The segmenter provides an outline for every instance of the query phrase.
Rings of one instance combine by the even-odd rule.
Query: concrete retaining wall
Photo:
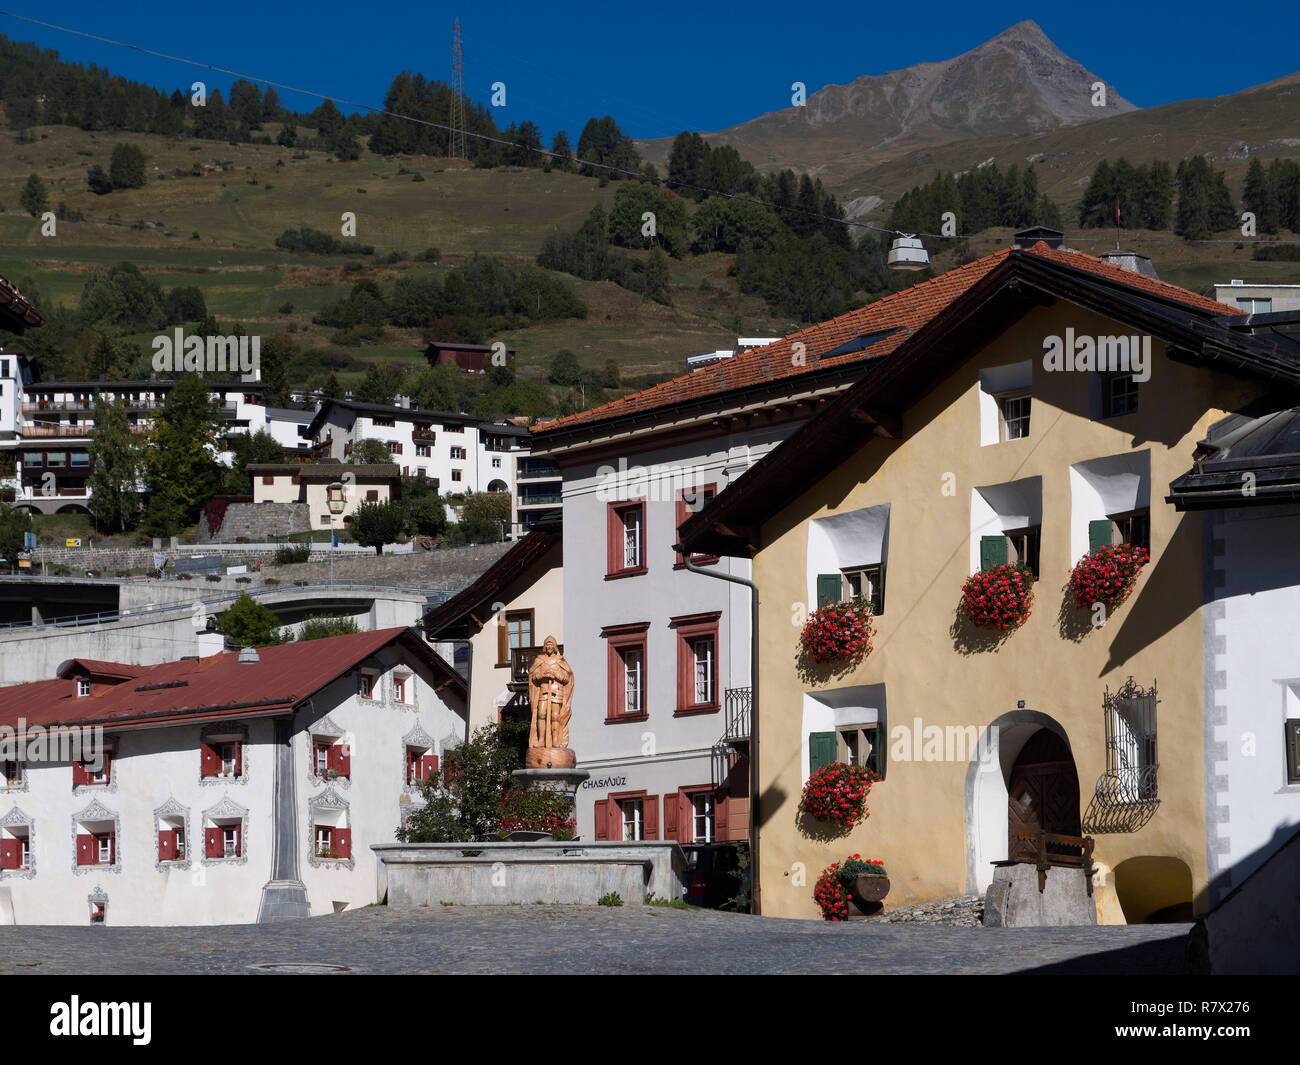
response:
[[[198,538],[201,543],[232,543],[241,537],[250,542],[261,542],[299,533],[309,532],[311,528],[308,505],[300,502],[285,503],[266,502],[262,503],[232,503],[227,507],[220,527],[214,537],[209,533],[206,513],[200,519]]]

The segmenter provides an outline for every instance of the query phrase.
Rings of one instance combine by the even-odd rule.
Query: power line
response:
[[[318,99],[333,101],[373,113],[447,132],[452,140],[466,137],[519,150],[524,150],[550,159],[568,163],[568,158],[540,147],[522,145],[517,142],[411,116],[379,107],[202,62],[0,9],[0,15],[159,58],[220,73]],[[655,178],[656,184],[756,205],[773,211],[798,214],[806,217],[894,236],[925,237],[940,240],[990,240],[1005,241],[1005,236],[977,234],[944,234],[921,231],[906,233],[901,230],[833,216],[794,206],[783,206],[738,193],[730,193],[678,180]],[[1130,238],[1143,243],[1198,244],[1232,244],[1281,245],[1300,244],[1300,239],[1262,240],[1258,238],[1191,240],[1187,238]],[[587,160],[576,160],[579,166],[618,174],[641,181],[650,180],[643,172]],[[1111,240],[1109,236],[1089,237],[1069,236],[1064,239],[1073,242],[1100,242]]]

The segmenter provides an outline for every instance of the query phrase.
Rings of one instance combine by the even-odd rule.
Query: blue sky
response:
[[[1249,7],[1249,18],[1235,19],[1221,3],[1157,1],[1117,8],[1092,3],[1034,7],[997,3],[874,4],[773,2],[627,5],[621,2],[356,4],[329,0],[275,4],[228,0],[211,5],[97,0],[10,0],[16,13],[356,101],[378,105],[394,73],[418,69],[433,78],[450,79],[452,19],[460,14],[464,38],[466,88],[471,96],[486,104],[493,81],[506,84],[506,107],[496,110],[498,125],[531,118],[549,135],[563,127],[575,138],[588,116],[610,114],[634,137],[670,136],[683,129],[716,130],[789,105],[791,82],[803,81],[809,89],[964,53],[1022,19],[1033,18],[1059,47],[1141,106],[1226,94],[1292,73],[1299,67],[1294,48],[1300,17],[1297,6]],[[106,66],[114,72],[161,86],[177,87],[201,78],[227,89],[230,78],[0,16],[0,34],[57,49],[64,58]],[[282,92],[287,105],[309,111],[316,101]]]

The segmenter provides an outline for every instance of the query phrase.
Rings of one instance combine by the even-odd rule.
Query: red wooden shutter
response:
[[[678,811],[678,841],[682,843],[693,843],[694,832],[693,811],[689,797],[686,793],[679,791],[677,799]]]
[[[419,779],[420,781],[436,779],[439,768],[439,760],[437,755],[426,754],[419,758]]]
[[[108,843],[108,864],[113,864],[115,860],[115,833],[107,833],[106,836]]]
[[[74,787],[85,785],[89,783],[89,774],[84,763],[80,762],[72,762],[73,784]]]
[[[609,824],[606,812],[606,805],[608,800],[599,800],[594,803],[595,837],[596,841],[607,841],[609,837]]]
[[[20,840],[13,838],[0,839],[0,869],[16,869],[20,868],[21,854]]]
[[[205,778],[220,776],[221,761],[215,748],[211,744],[203,743],[201,747],[201,776]]]
[[[334,770],[342,777],[350,777],[350,748],[345,744],[335,744],[328,747],[327,762],[329,768]]]
[[[668,840],[678,839],[678,796],[674,794],[665,794],[663,798],[663,839]]]
[[[77,866],[96,864],[96,854],[95,839],[93,835],[78,833],[77,838]]]
[[[715,841],[721,842],[730,840],[729,827],[729,798],[725,790],[719,789],[714,795],[714,835]]]
[[[177,854],[176,829],[161,829],[158,834],[158,860],[163,861],[175,860]]]
[[[675,526],[675,532],[679,530],[681,525],[685,522],[690,515],[684,492],[679,492],[676,501]],[[678,552],[675,555],[675,561],[676,565],[683,565],[684,561],[682,553]]]
[[[242,776],[242,742],[235,742],[234,747],[234,775],[238,777]]]
[[[656,795],[648,795],[643,798],[643,835],[645,840],[659,840],[659,808],[660,798]]]
[[[420,756],[412,749],[408,748],[406,751],[406,783],[411,784],[420,781],[421,761]]]
[[[205,828],[206,857],[213,858],[222,857],[224,852],[223,843],[223,834],[221,828]]]
[[[234,826],[235,838],[235,856],[242,856],[242,827],[241,825]]]
[[[606,809],[608,822],[607,837],[612,841],[621,841],[623,837],[623,812],[619,802],[609,798],[606,803]]]
[[[331,834],[331,845],[341,858],[350,858],[352,845],[351,830],[347,829],[335,828]]]
[[[607,573],[612,574],[622,569],[623,556],[622,551],[621,526],[618,513],[611,504],[607,509]]]
[[[104,781],[106,784],[112,782],[112,753],[105,749],[102,753]]]

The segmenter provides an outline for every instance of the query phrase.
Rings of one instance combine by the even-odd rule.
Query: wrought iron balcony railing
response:
[[[724,695],[725,729],[723,739],[726,743],[748,742],[751,735],[751,701],[752,689],[748,687],[726,689]]]

